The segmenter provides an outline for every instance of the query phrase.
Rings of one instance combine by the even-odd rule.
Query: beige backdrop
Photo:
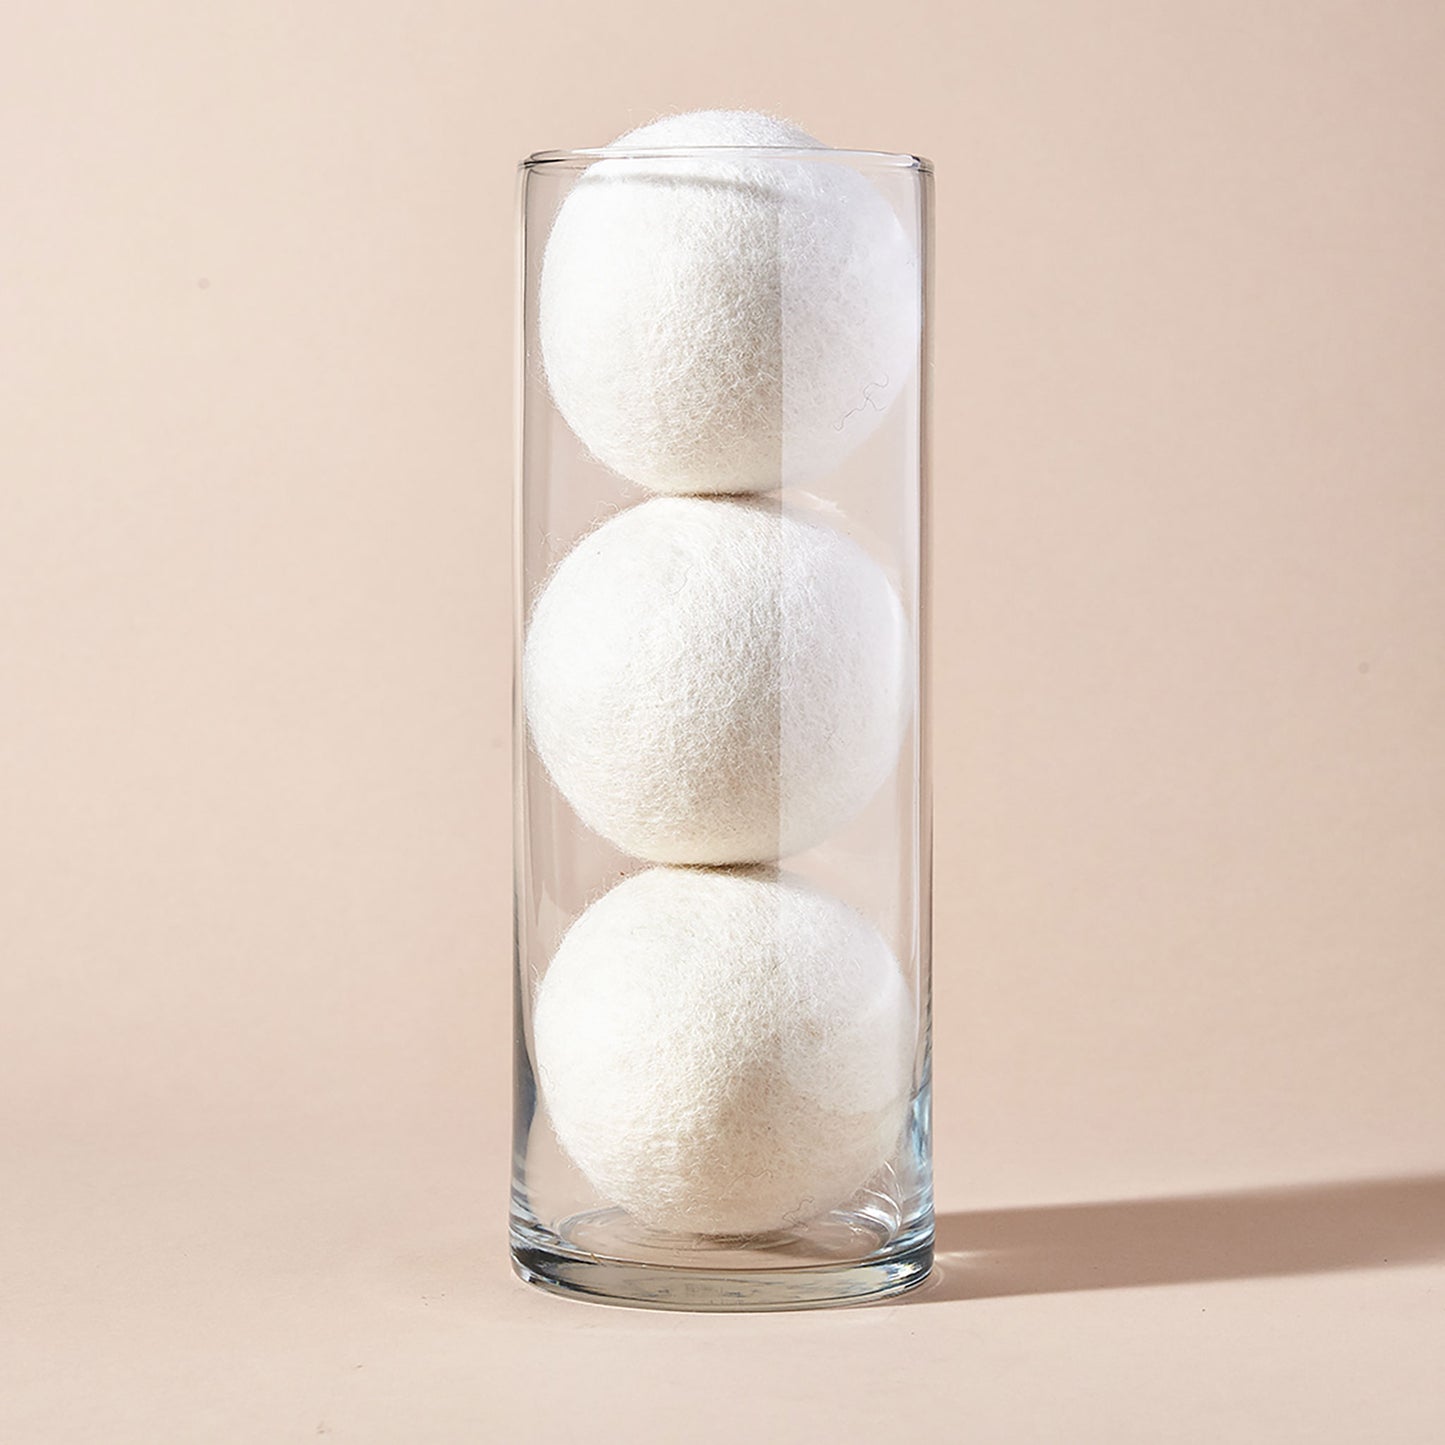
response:
[[[282,0],[10,0],[0,18],[0,971],[0,1437],[30,1442],[623,1440],[1438,1441],[1445,1432],[1440,1258],[1445,1251],[1445,71],[1445,5],[1219,0],[687,6]],[[598,143],[664,109],[768,107],[840,145],[920,151],[937,162],[937,1149],[943,1270],[912,1304],[824,1315],[717,1320],[615,1312],[529,1293],[505,1271],[510,949],[508,651],[514,163],[530,149]]]

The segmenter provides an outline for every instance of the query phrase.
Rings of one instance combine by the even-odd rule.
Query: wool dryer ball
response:
[[[542,1096],[559,1143],[601,1195],[655,1229],[718,1235],[761,1233],[800,1222],[844,1204],[890,1156],[903,1132],[910,1089],[914,1018],[911,992],[884,939],[854,910],[794,877],[765,870],[731,873],[658,868],[630,877],[591,906],[567,933],[540,984],[535,1001],[534,1039]]]
[[[894,768],[910,706],[911,662],[908,627],[899,598],[881,567],[844,533],[806,512],[761,499],[660,497],[620,512],[582,540],[556,569],[533,608],[523,659],[523,699],[534,744],[554,783],[586,824],[625,852],[650,861],[679,864],[743,864],[789,856],[823,840],[863,808]]]
[[[559,208],[545,250],[537,305],[543,367],[558,410],[590,451],[612,470],[655,491],[687,493],[754,491],[810,482],[831,472],[873,430],[916,367],[920,320],[918,251],[877,186],[845,163],[823,160],[683,155],[679,157],[603,160],[587,168]],[[827,148],[793,125],[751,112],[706,111],[666,117],[625,135],[606,149],[717,147]]]

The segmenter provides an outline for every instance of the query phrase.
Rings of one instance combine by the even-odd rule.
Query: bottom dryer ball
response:
[[[756,1234],[796,1225],[843,1204],[889,1159],[903,1132],[910,1092],[915,1024],[912,994],[896,961],[879,933],[851,908],[795,877],[760,868],[739,873],[661,868],[632,876],[595,902],[568,931],[537,991],[533,1032],[542,1094],[560,1145],[602,1196],[657,1229],[711,1235]]]

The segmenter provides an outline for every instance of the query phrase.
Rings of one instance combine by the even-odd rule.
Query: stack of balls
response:
[[[543,1100],[561,1146],[602,1196],[656,1229],[713,1236],[753,1235],[795,1225],[845,1203],[893,1153],[907,1113],[915,1032],[913,996],[879,932],[851,908],[775,865],[827,839],[858,813],[892,773],[910,713],[912,650],[905,612],[883,568],[844,533],[788,500],[785,489],[825,479],[872,431],[917,364],[919,294],[918,255],[885,198],[851,166],[787,153],[822,148],[801,130],[763,115],[707,111],[660,120],[624,136],[580,177],[559,209],[542,258],[538,324],[545,378],[559,412],[598,461],[655,495],[609,518],[560,562],[532,607],[523,660],[524,701],[532,742],[555,785],[587,827],[648,866],[594,902],[566,934],[535,996],[534,1039]]]

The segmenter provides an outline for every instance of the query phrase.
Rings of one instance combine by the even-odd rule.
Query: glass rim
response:
[[[758,146],[683,146],[671,147],[554,149],[535,152],[519,162],[519,169],[526,171],[549,169],[582,169],[598,162],[611,160],[634,161],[744,158],[841,163],[860,168],[909,171],[931,174],[934,166],[927,158],[912,154],[824,147]]]

